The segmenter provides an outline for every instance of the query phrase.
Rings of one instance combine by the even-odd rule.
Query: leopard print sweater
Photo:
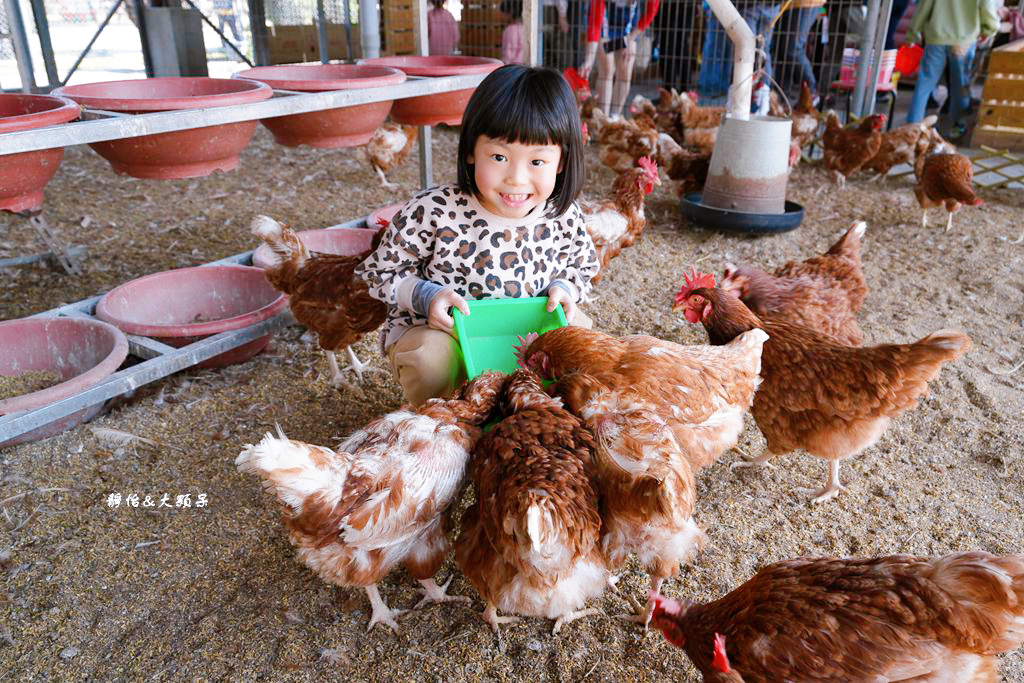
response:
[[[417,195],[394,216],[379,245],[357,268],[356,273],[367,282],[370,295],[389,304],[388,318],[382,329],[382,348],[388,349],[408,327],[427,324],[426,317],[413,311],[407,297],[400,296],[399,290],[408,279],[427,280],[452,289],[467,299],[505,298],[543,296],[556,280],[572,293],[577,301],[584,301],[599,267],[595,248],[587,230],[579,207],[574,203],[566,213],[553,219],[541,216],[510,219],[491,213],[472,195],[463,193],[457,186],[449,185],[429,189]],[[542,206],[533,211],[541,214]]]

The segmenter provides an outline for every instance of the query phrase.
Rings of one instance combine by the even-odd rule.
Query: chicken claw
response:
[[[371,631],[377,623],[381,623],[391,628],[393,632],[397,633],[399,629],[396,618],[408,610],[389,608],[380,596],[377,588],[375,584],[371,584],[365,588],[371,603],[372,609],[372,616],[366,631]]]
[[[831,460],[829,463],[830,468],[829,473],[829,479],[825,488],[815,492],[810,503],[815,504],[827,501],[837,496],[842,491],[848,490],[840,483],[838,474],[840,462],[839,460]]]
[[[488,602],[485,610],[481,617],[491,626],[495,633],[500,635],[499,625],[519,622],[521,618],[514,616],[498,616],[496,606],[492,603]]]
[[[558,634],[562,626],[573,621],[586,616],[601,615],[606,614],[599,608],[587,608],[587,609],[572,611],[559,616],[556,620],[552,631],[552,635]]]
[[[413,608],[413,610],[419,609],[425,605],[433,603],[456,602],[463,602],[470,603],[471,599],[466,596],[451,596],[446,593],[448,587],[454,577],[454,573],[446,582],[443,586],[438,586],[432,578],[419,581],[424,590],[424,596]]]
[[[369,362],[360,361],[350,346],[346,348],[350,363],[344,370],[352,369],[358,377],[360,382],[363,381],[363,372],[378,372],[388,374],[383,369],[371,366]]]
[[[754,467],[758,467],[762,466],[770,468],[776,467],[770,461],[774,454],[766,449],[760,456],[752,460],[740,460],[730,464],[730,470],[734,470],[738,468]]]

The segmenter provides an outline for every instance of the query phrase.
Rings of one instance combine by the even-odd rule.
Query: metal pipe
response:
[[[857,76],[852,101],[853,115],[861,119],[864,115],[864,94],[868,87],[868,80],[872,70],[871,66],[873,59],[872,55],[874,44],[874,39],[878,21],[880,0],[869,0],[868,13],[861,38],[860,57],[858,61]],[[872,84],[872,93],[874,88]]]
[[[24,23],[18,0],[5,0],[6,11],[11,40],[14,48],[17,65],[22,84],[21,91],[28,93],[35,92],[36,88],[30,50]]]
[[[146,72],[147,78],[151,78],[155,75],[149,41],[149,35],[146,25],[144,0],[126,0],[134,3],[137,25],[139,32],[144,62],[144,67]],[[66,83],[70,76],[70,72],[63,82]]]
[[[50,90],[60,84],[46,13],[43,0],[29,0],[32,10]]]
[[[523,30],[526,42],[526,55],[527,63],[532,66],[536,66],[539,64],[540,54],[539,46],[540,40],[540,9],[538,0],[527,0],[523,5],[523,14],[522,18],[523,26]]]
[[[266,17],[264,0],[249,0],[248,4],[249,8],[249,18],[253,44],[254,61],[256,65],[269,65],[269,52],[267,44]]]
[[[318,40],[318,46],[321,64],[326,64],[330,62],[329,49],[329,41],[327,33],[327,23],[323,0],[316,0],[316,24]]]
[[[707,0],[712,11],[725,30],[734,47],[733,79],[729,89],[727,111],[730,116],[743,120],[749,120],[755,50],[756,45],[753,32],[730,0]]]
[[[230,47],[236,54],[240,58],[251,68],[253,64],[227,36],[216,26],[209,19],[191,0],[183,0],[198,13],[202,21],[206,23],[209,27],[215,31],[225,45]]]
[[[350,62],[355,59],[353,48],[352,39],[353,33],[352,33],[351,10],[350,5],[348,0],[342,0],[343,16],[346,37],[347,57]]]
[[[360,1],[359,6],[359,12],[361,36],[361,50],[364,58],[380,57],[381,42],[380,37],[380,17],[378,3],[374,1]],[[417,6],[423,3],[413,2],[415,20]]]
[[[870,74],[870,79],[865,91],[863,103],[861,109],[865,116],[873,114],[875,108],[878,80],[884,51],[885,39],[889,23],[892,6],[892,0],[880,0],[880,10],[873,39],[873,53],[872,68]]]

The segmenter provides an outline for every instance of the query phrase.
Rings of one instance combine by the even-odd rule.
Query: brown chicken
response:
[[[506,377],[498,373],[487,373],[465,384],[451,399],[431,399],[415,411],[408,406],[374,420],[342,442],[336,450],[308,444],[269,434],[257,445],[248,445],[235,461],[238,470],[261,476],[265,488],[276,495],[284,507],[284,521],[299,559],[324,580],[335,585],[364,587],[373,608],[369,628],[381,622],[397,631],[396,617],[404,610],[389,609],[380,596],[375,584],[402,563],[424,588],[426,597],[418,604],[468,599],[448,596],[433,580],[451,548],[445,529],[450,506],[458,498],[469,455],[497,401]]]
[[[655,123],[659,131],[666,133],[673,137],[681,145],[683,141],[683,131],[679,98],[679,93],[672,89],[659,88],[659,99],[656,104],[656,112],[654,116]]]
[[[913,166],[917,157],[919,142],[922,138],[927,138],[937,120],[937,115],[930,115],[920,122],[905,124],[894,129],[883,133],[882,140],[878,153],[864,168],[877,172],[880,177],[886,175],[895,166],[899,164],[908,164]]]
[[[370,248],[359,254],[349,255],[322,254],[309,251],[294,231],[265,216],[258,216],[252,221],[251,231],[269,245],[275,259],[265,272],[267,278],[274,287],[288,295],[290,308],[297,321],[317,334],[320,346],[326,353],[331,375],[331,385],[346,384],[333,352],[344,348],[348,354],[350,366],[361,380],[363,372],[377,370],[359,360],[351,348],[364,334],[376,330],[386,319],[386,304],[370,296],[365,282],[353,274],[354,269],[379,243],[381,232],[376,235]]]
[[[652,157],[657,153],[658,143],[658,132],[651,118],[643,114],[638,114],[631,119],[607,120],[600,109],[594,111],[594,118],[599,121],[600,131],[598,135],[599,159],[605,165],[618,172],[626,171],[636,166],[639,159],[643,157]]]
[[[379,177],[383,186],[389,189],[398,187],[387,180],[385,173],[405,159],[418,137],[418,130],[416,126],[385,123],[373,133],[371,138],[362,149],[367,159]]]
[[[612,569],[622,567],[631,551],[636,554],[650,576],[652,590],[658,591],[665,579],[678,574],[682,564],[691,562],[706,536],[692,519],[697,497],[694,473],[671,428],[646,401],[641,386],[635,395],[629,391],[612,391],[590,374],[572,372],[563,376],[554,387],[555,393],[563,397],[569,409],[584,419],[597,439],[595,481],[601,501],[601,549]],[[652,601],[644,608],[631,599],[637,612],[631,619],[647,625],[653,608]]]
[[[767,336],[759,330],[737,337],[734,342],[723,347],[695,345],[684,346],[645,335],[617,337],[601,332],[577,327],[564,327],[546,333],[528,344],[521,363],[547,379],[558,379],[573,371],[590,375],[611,392],[609,400],[616,399],[623,406],[635,405],[653,411],[659,420],[668,425],[694,473],[714,461],[724,452],[735,445],[743,424],[743,414],[749,408],[759,381],[761,348]],[[590,419],[585,411],[581,416]]]
[[[973,183],[973,165],[970,159],[958,153],[945,151],[944,145],[940,143],[933,143],[928,150],[919,155],[915,163],[915,170],[918,180],[914,191],[922,210],[922,226],[927,227],[927,209],[935,207],[944,207],[948,214],[946,230],[951,228],[953,216],[963,205],[979,206],[985,203],[975,193]]]
[[[753,266],[735,266],[727,263],[721,288],[738,296],[755,315],[787,320],[817,329],[855,346],[863,343],[863,335],[855,316],[862,306],[868,291],[861,265],[861,239],[866,229],[866,222],[858,221],[824,254],[801,262],[789,261],[771,275]]]
[[[667,133],[659,133],[658,162],[671,180],[677,181],[677,193],[679,197],[690,193],[702,191],[706,181],[711,157],[710,153],[692,151],[681,146]]]
[[[509,378],[501,405],[505,417],[477,443],[469,467],[477,498],[462,517],[462,531],[456,543],[457,563],[487,603],[483,616],[497,633],[500,624],[518,620],[514,617],[499,617],[496,611],[555,619],[554,634],[562,625],[585,615],[600,613],[599,609],[581,609],[587,599],[601,596],[611,577],[599,547],[600,521],[597,495],[590,481],[595,439],[581,421],[563,408],[561,400],[547,396],[536,374],[520,369]]]
[[[681,121],[684,131],[697,128],[717,128],[725,118],[725,106],[699,106],[696,92],[685,92],[678,95],[678,104],[681,117]]]
[[[808,82],[803,80],[800,98],[794,107],[791,116],[792,121],[791,140],[801,149],[812,143],[816,138],[820,123],[821,113],[814,107],[812,93]]]
[[[781,681],[918,682],[999,683],[997,654],[1015,649],[1024,642],[1024,555],[996,555],[978,551],[954,553],[936,558],[899,555],[869,559],[797,558],[766,566],[744,584],[718,600],[703,604],[657,597],[652,624],[661,629],[669,642],[683,649],[705,677],[714,676],[713,641],[719,633],[725,637],[729,662],[747,683],[776,683]]]
[[[824,158],[827,167],[833,174],[835,180],[841,187],[845,185],[847,178],[860,169],[877,155],[882,141],[882,130],[886,119],[885,115],[877,114],[866,117],[858,125],[844,128],[840,125],[838,115],[833,111],[829,111],[826,117],[826,128],[823,136]]]
[[[766,452],[753,461],[732,466],[762,465],[773,457],[800,448],[829,462],[829,484],[813,496],[812,503],[834,498],[844,488],[839,481],[839,463],[874,444],[896,416],[916,406],[918,399],[928,393],[928,382],[935,378],[944,364],[963,355],[972,346],[969,337],[957,330],[940,330],[912,344],[895,344],[854,348],[821,331],[785,320],[759,319],[738,298],[720,288],[684,286],[673,310],[682,310],[689,323],[703,323],[712,344],[724,344],[753,329],[762,329],[769,335],[762,356],[762,380],[750,410],[767,442]]]
[[[592,279],[599,282],[608,263],[624,249],[633,245],[643,232],[647,224],[644,208],[646,198],[661,181],[657,164],[645,157],[639,160],[635,166],[619,174],[613,184],[611,194],[608,198],[596,202],[584,200],[580,201],[587,229],[596,248],[602,270]]]

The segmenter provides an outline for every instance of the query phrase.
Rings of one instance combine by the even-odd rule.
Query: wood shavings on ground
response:
[[[307,681],[332,676],[354,681],[698,681],[684,654],[659,636],[613,618],[594,617],[574,622],[553,638],[549,620],[529,619],[502,629],[502,647],[478,615],[484,606],[449,558],[437,578],[456,574],[449,592],[474,597],[473,606],[435,605],[402,617],[400,634],[365,630],[370,610],[363,590],[330,587],[294,559],[275,500],[232,464],[240,450],[280,424],[287,436],[329,446],[402,401],[391,376],[371,373],[357,392],[328,386],[326,360],[313,340],[296,326],[276,333],[267,351],[245,363],[214,371],[185,370],[117,400],[107,414],[46,441],[2,450],[1,500],[39,485],[74,490],[11,502],[11,519],[0,519],[0,569],[5,585],[0,611],[0,668],[13,680],[151,678]],[[697,521],[708,530],[709,544],[663,591],[699,600],[714,599],[743,582],[765,563],[801,555],[940,554],[969,548],[1011,553],[1024,551],[1024,372],[994,375],[986,368],[1011,369],[1024,345],[1024,253],[999,237],[1019,233],[1024,197],[1018,190],[980,190],[986,206],[961,210],[950,233],[922,227],[910,177],[870,183],[860,174],[839,191],[820,166],[801,165],[790,180],[788,198],[806,206],[805,224],[791,233],[759,237],[720,234],[686,224],[668,182],[647,201],[651,224],[640,242],[614,259],[585,309],[599,328],[614,334],[644,333],[687,344],[707,342],[704,331],[671,312],[672,301],[692,263],[718,274],[726,262],[775,266],[823,252],[856,218],[868,221],[863,261],[870,292],[859,320],[870,343],[911,341],[944,327],[962,328],[976,343],[965,358],[944,368],[917,409],[896,419],[879,443],[843,466],[847,491],[833,501],[811,508],[804,490],[821,485],[827,464],[800,452],[774,459],[773,469],[729,471],[731,462],[761,452],[765,442],[749,417],[737,448],[698,475]],[[247,224],[259,212],[303,230],[335,225],[408,198],[419,188],[415,154],[387,175],[400,189],[386,191],[355,149],[283,148],[261,129],[235,171],[192,180],[148,181],[116,176],[87,146],[72,147],[45,194],[48,220],[67,242],[89,247],[82,277],[70,277],[38,265],[6,269],[2,319],[20,317],[100,293],[137,276],[220,258],[256,247]],[[0,235],[14,254],[41,251],[34,232],[21,218],[0,215]],[[381,581],[380,592],[395,607],[411,607],[419,599],[416,582],[402,570]],[[435,180],[455,179],[456,134],[443,128],[434,135]],[[586,195],[602,196],[614,178],[589,149]],[[104,444],[91,434],[90,426],[136,434],[161,446]],[[649,584],[639,564],[627,564],[618,588],[642,599]],[[109,506],[112,493],[169,498],[169,507]],[[1005,681],[1024,681],[1024,653],[1017,651],[1000,660]],[[377,337],[371,334],[354,347],[359,357],[383,368]],[[595,604],[611,616],[628,610],[626,601],[611,592]],[[173,507],[176,495],[207,496],[206,507]]]

